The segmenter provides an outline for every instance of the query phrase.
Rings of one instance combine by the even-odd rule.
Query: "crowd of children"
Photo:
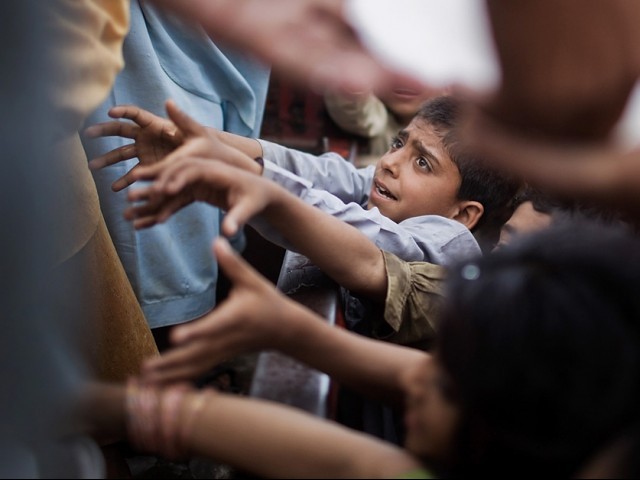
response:
[[[361,44],[339,0],[230,0],[213,4],[156,0],[157,6],[203,28],[213,38],[249,52],[301,84],[329,89],[327,101],[355,91],[380,91],[391,109],[395,94],[417,100],[408,110],[396,109],[397,130],[377,162],[358,167],[333,152],[318,156],[254,138],[260,112],[233,106],[240,134],[223,121],[207,122],[189,75],[179,82],[182,101],[166,100],[166,115],[145,105],[119,104],[118,99],[146,98],[134,77],[119,77],[128,5],[88,0],[75,4],[62,1],[60,45],[103,46],[103,73],[90,81],[67,50],[58,59],[69,68],[57,89],[58,113],[72,114],[54,148],[72,182],[65,193],[84,203],[65,219],[69,231],[54,264],[72,267],[86,256],[84,286],[96,296],[105,287],[97,307],[98,373],[74,391],[72,417],[63,434],[86,434],[100,445],[124,441],[136,452],[178,461],[204,456],[261,477],[324,478],[426,478],[474,475],[525,476],[545,474],[583,478],[637,476],[640,374],[640,240],[638,236],[638,152],[621,149],[609,140],[640,72],[640,57],[630,44],[640,9],[621,0],[565,4],[538,42],[527,44],[527,32],[548,14],[548,1],[509,7],[505,0],[486,3],[504,76],[499,90],[488,99],[452,85],[445,93],[424,87],[419,94],[412,81],[380,65]],[[174,301],[173,290],[158,286],[144,312],[159,319],[150,327],[176,324],[159,354],[107,233],[95,187],[78,162],[87,159],[96,179],[108,179],[121,194],[117,203],[102,189],[100,203],[130,222],[125,230],[113,219],[111,237],[136,235],[172,224],[165,251],[182,253],[192,239],[211,232],[211,256],[194,270],[219,267],[232,284],[230,294],[218,305],[180,311],[180,318],[151,304]],[[333,422],[274,403],[200,387],[196,381],[229,357],[274,349],[327,374],[345,388],[342,402],[349,421]],[[311,311],[282,294],[239,255],[229,243],[248,224],[273,244],[302,254],[340,286],[346,329],[329,326]],[[136,72],[136,52],[143,29],[169,64],[194,40],[177,34],[190,23],[161,26],[153,8],[134,2],[126,72]],[[150,254],[156,262],[184,262],[149,253],[148,243],[135,241],[135,251],[118,252],[151,289],[161,284],[162,268],[139,269],[141,258]],[[212,43],[206,46],[220,55],[213,63],[233,77],[223,95],[244,95],[255,104],[253,86],[234,84],[251,66],[238,56],[236,69]],[[197,217],[217,227],[193,232],[173,220],[199,202]],[[601,33],[615,24],[611,39],[600,36],[587,61],[578,35],[586,29]],[[560,65],[546,62],[541,52],[562,39],[569,53]],[[86,158],[77,130],[85,123],[84,143],[113,141]],[[162,72],[175,81],[166,64],[144,57]],[[168,280],[189,292],[186,279],[176,274]],[[608,74],[584,78],[586,64]],[[219,100],[220,119],[234,102]],[[99,34],[96,22],[105,24],[100,41],[82,42]],[[87,27],[87,35],[74,29],[74,19]],[[321,45],[306,59],[301,49]],[[203,71],[194,60],[190,72]]]

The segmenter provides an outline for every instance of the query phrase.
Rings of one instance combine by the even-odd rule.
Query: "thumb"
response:
[[[240,228],[246,224],[250,219],[261,211],[261,205],[255,201],[255,199],[249,196],[244,196],[235,205],[231,205],[222,222],[222,231],[225,236],[230,237],[236,234]]]
[[[166,103],[166,108],[168,116],[186,137],[200,135],[205,133],[204,127],[180,109],[173,100],[168,100]]]
[[[253,279],[257,278],[258,274],[249,264],[236,253],[232,249],[228,241],[222,237],[217,237],[213,244],[213,251],[216,257],[219,266],[232,283],[234,288],[243,285],[247,285]]]

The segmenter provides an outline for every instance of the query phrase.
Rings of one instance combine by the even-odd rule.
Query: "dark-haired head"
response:
[[[543,474],[572,475],[592,456],[622,433],[628,425],[638,424],[640,395],[640,296],[636,293],[640,280],[640,242],[626,230],[577,221],[564,223],[517,241],[501,251],[453,269],[448,282],[448,300],[442,320],[437,353],[439,363],[455,387],[455,397],[461,413],[453,474],[531,475]]]
[[[484,161],[476,155],[461,147],[458,137],[459,133],[456,128],[461,118],[463,106],[461,101],[452,96],[439,96],[425,102],[416,115],[416,119],[420,119],[431,125],[441,137],[444,147],[460,172],[461,180],[458,197],[463,200],[473,200],[482,204],[484,208],[484,213],[473,229],[474,233],[480,233],[482,238],[487,238],[488,243],[497,241],[500,228],[509,217],[513,210],[512,200],[521,185],[505,174],[492,168]],[[486,245],[490,249],[494,245]]]

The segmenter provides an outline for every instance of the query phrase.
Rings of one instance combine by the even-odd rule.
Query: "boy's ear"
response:
[[[484,206],[480,202],[474,201],[463,201],[458,204],[458,213],[452,218],[461,223],[471,230],[475,227],[484,213]]]

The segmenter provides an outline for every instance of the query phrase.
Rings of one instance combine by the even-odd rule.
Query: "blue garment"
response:
[[[124,43],[125,68],[117,78],[110,96],[85,123],[89,125],[109,120],[107,112],[113,105],[134,104],[166,118],[165,101],[172,98],[186,112],[202,124],[241,135],[255,137],[259,134],[268,86],[269,69],[238,53],[218,47],[201,31],[138,1],[131,1],[131,29]],[[117,250],[151,328],[166,326],[186,322],[208,312],[215,304],[217,266],[211,255],[211,241],[219,234],[220,210],[197,202],[180,211],[165,223],[143,231],[135,231],[123,217],[123,211],[128,205],[125,191],[114,193],[110,184],[136,165],[137,158],[94,172],[104,216]],[[85,141],[87,156],[92,158],[132,141],[119,136]]]

